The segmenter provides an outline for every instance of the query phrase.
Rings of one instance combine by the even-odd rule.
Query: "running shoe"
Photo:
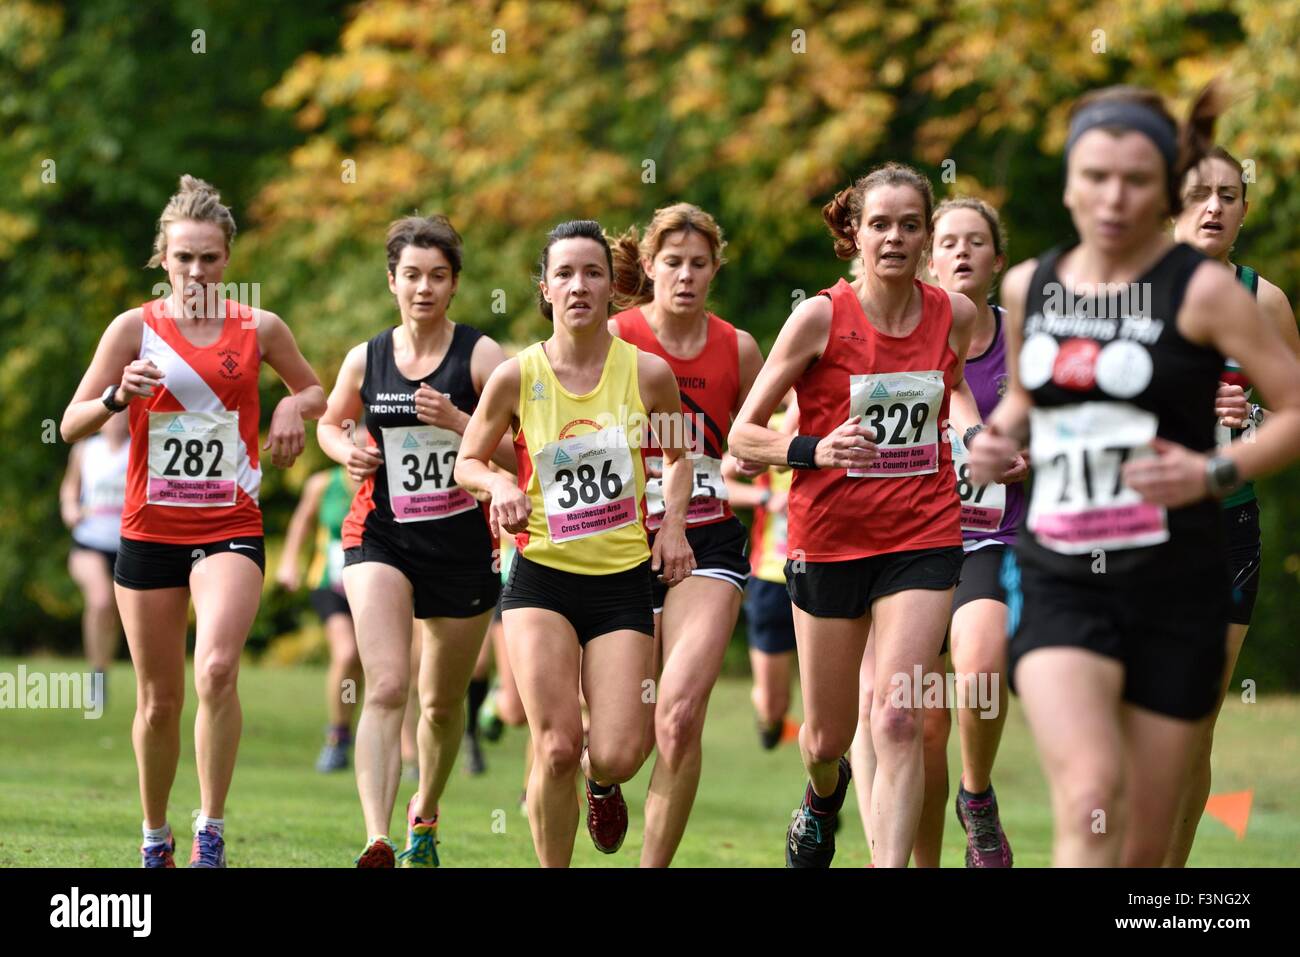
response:
[[[480,776],[486,772],[486,763],[478,739],[473,735],[465,733],[462,747],[465,757],[464,769],[469,776]]]
[[[495,704],[496,688],[494,687],[479,711],[478,718],[479,735],[491,744],[499,741],[503,734],[505,725],[496,710]]]
[[[588,806],[587,827],[596,849],[605,854],[613,854],[620,849],[625,838],[628,827],[628,814],[627,807],[619,786],[615,784],[609,793],[603,796],[596,795],[592,792],[590,780],[586,780],[586,793]]]
[[[407,848],[398,855],[399,866],[405,868],[437,868],[441,864],[436,850],[437,840],[437,816],[431,821],[420,820],[415,815],[415,809],[418,793],[408,801],[407,814]]]
[[[395,849],[390,839],[386,837],[380,837],[370,842],[362,853],[355,861],[356,868],[395,868]]]
[[[164,842],[143,845],[140,850],[142,858],[141,867],[146,868],[175,868],[174,856],[175,846],[175,839],[173,834]]]
[[[756,721],[761,745],[763,749],[769,751],[774,749],[781,742],[784,729],[784,722],[779,722],[772,726],[766,726],[760,721]]]
[[[955,809],[958,820],[967,836],[967,846],[965,860],[966,868],[1009,868],[1013,866],[1013,858],[1011,848],[1000,823],[995,792],[990,784],[987,798],[975,798],[960,787],[956,798]]]
[[[792,815],[792,821],[787,831],[785,858],[787,868],[806,869],[829,868],[835,852],[835,834],[838,824],[838,811],[832,814],[816,814],[811,807],[812,786],[808,783],[801,806]],[[842,756],[839,760],[839,773],[846,783],[851,779],[851,768],[847,759]]]
[[[226,863],[223,834],[212,826],[207,826],[195,835],[189,866],[193,868],[226,868]]]
[[[316,770],[321,773],[331,773],[347,769],[349,765],[349,742],[345,740],[335,740],[332,735],[328,735],[316,762]]]

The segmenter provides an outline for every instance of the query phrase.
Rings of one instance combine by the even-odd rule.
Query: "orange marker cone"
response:
[[[785,742],[797,741],[801,723],[787,717],[784,724],[780,741]]]
[[[1253,790],[1210,796],[1207,801],[1205,812],[1224,824],[1236,834],[1238,840],[1244,839],[1253,800]]]

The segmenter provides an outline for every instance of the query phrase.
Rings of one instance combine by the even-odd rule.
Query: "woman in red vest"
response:
[[[920,671],[939,653],[962,560],[959,508],[948,445],[942,438],[954,394],[954,425],[964,432],[979,420],[962,372],[976,310],[968,299],[915,279],[928,241],[933,202],[929,182],[912,168],[890,162],[841,191],[822,211],[841,259],[862,258],[862,275],[851,284],[844,280],[801,303],[786,322],[732,429],[731,452],[746,461],[790,465],[796,470],[789,497],[787,580],[793,604],[805,714],[799,742],[810,781],[787,834],[786,864],[791,867],[828,867],[834,852],[834,830],[851,774],[845,755],[856,729],[859,662],[873,625],[877,645],[873,740],[876,756],[871,857],[877,866],[905,866],[916,834],[923,791]],[[767,427],[770,414],[791,385],[796,389],[800,434],[793,439]]]
[[[233,773],[243,719],[236,685],[241,651],[259,606],[265,561],[260,495],[258,376],[262,362],[272,366],[293,394],[277,403],[265,445],[277,467],[289,468],[305,446],[305,419],[317,419],[325,409],[323,389],[279,316],[222,298],[222,280],[235,230],[233,216],[210,184],[186,175],[160,217],[151,266],[162,265],[171,286],[168,295],[122,313],[109,325],[61,423],[61,436],[70,443],[100,428],[110,416],[129,409],[131,448],[115,581],[118,606],[137,675],[137,707],[133,733],[144,813],[142,859],[146,867],[172,867],[175,842],[165,812],[179,757],[188,610],[192,596],[197,620],[194,668],[199,704],[194,736],[202,801],[190,866],[224,867],[224,804]]]

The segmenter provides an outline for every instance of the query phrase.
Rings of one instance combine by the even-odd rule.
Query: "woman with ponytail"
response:
[[[1058,866],[1159,866],[1166,858],[1197,742],[1218,698],[1224,665],[1229,596],[1220,503],[1247,480],[1279,470],[1300,455],[1300,363],[1259,314],[1254,300],[1226,267],[1165,234],[1165,223],[1183,209],[1181,182],[1208,154],[1223,98],[1214,84],[1198,95],[1187,123],[1176,124],[1155,92],[1119,86],[1088,93],[1071,110],[1064,199],[1080,238],[1013,268],[1002,284],[1010,381],[1007,394],[970,447],[973,481],[993,479],[1028,440],[1035,471],[1026,520],[1002,568],[1008,608],[1009,668],[1049,780],[1055,821],[1053,861]],[[1270,425],[1253,439],[1216,449],[1214,427],[1219,378],[1229,354],[1274,403]]]
[[[834,830],[852,772],[846,757],[857,724],[859,667],[873,626],[876,648],[871,733],[877,760],[872,791],[872,859],[877,867],[906,867],[917,832],[923,793],[921,691],[914,678],[937,657],[943,640],[962,561],[960,514],[948,443],[942,439],[952,405],[953,425],[962,433],[978,424],[978,412],[963,372],[976,312],[970,300],[915,278],[929,239],[933,202],[929,181],[910,167],[890,162],[840,192],[822,211],[841,259],[861,258],[862,275],[851,284],[844,280],[801,303],[786,322],[730,433],[733,455],[764,465],[789,464],[795,471],[788,499],[787,582],[792,601],[805,714],[799,745],[810,780],[787,832],[786,865],[800,868],[829,866],[834,853]],[[791,385],[796,389],[800,434],[793,438],[768,427],[769,417]]]
[[[668,866],[681,840],[698,786],[702,762],[702,733],[709,697],[720,672],[725,648],[735,626],[749,570],[746,529],[732,512],[722,471],[726,450],[725,437],[763,362],[754,337],[706,310],[709,285],[723,263],[724,239],[714,218],[694,205],[680,203],[657,210],[641,238],[634,226],[613,243],[616,303],[625,308],[610,318],[609,332],[666,361],[676,376],[684,415],[680,420],[693,471],[691,503],[687,515],[687,539],[698,563],[691,576],[671,589],[655,582],[657,692],[651,747],[658,750],[646,801],[646,828],[641,866]],[[647,479],[646,526],[652,542],[663,518],[662,479]],[[648,476],[660,472],[661,454],[653,440],[644,450]]]

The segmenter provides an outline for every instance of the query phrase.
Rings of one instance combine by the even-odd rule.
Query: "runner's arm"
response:
[[[71,444],[96,432],[112,415],[102,402],[100,398],[110,384],[119,384],[119,389],[115,398],[120,403],[134,396],[124,395],[120,386],[126,375],[126,367],[136,362],[140,349],[143,323],[142,310],[138,307],[117,315],[102,335],[93,358],[63,415],[60,427],[61,438]]]
[[[330,477],[329,469],[310,476],[304,485],[302,494],[289,522],[276,576],[276,580],[288,590],[295,591],[301,586],[300,559],[303,545],[309,538],[309,530],[317,515]]]
[[[72,529],[81,519],[81,488],[80,473],[81,445],[77,444],[72,446],[69,456],[66,470],[60,485],[59,495],[61,519],[67,528]]]
[[[367,349],[367,345],[362,343],[349,350],[340,368],[325,411],[317,425],[317,441],[327,456],[346,468],[354,481],[360,481],[377,470],[382,462],[382,448],[366,443],[358,434],[358,420],[363,412],[360,391],[364,377]],[[380,438],[372,437],[377,444]]]
[[[732,454],[747,461],[769,465],[786,465],[791,436],[767,428],[772,413],[797,380],[820,356],[828,341],[832,312],[831,302],[824,296],[813,296],[800,303],[788,318],[735,418],[728,440]]]
[[[476,343],[471,359],[471,376],[475,390],[481,396],[486,384],[494,370],[506,361],[505,352],[496,341],[485,335]],[[490,460],[508,472],[517,472],[518,466],[512,434],[507,430],[502,436]],[[464,424],[468,428],[468,416]]]
[[[517,480],[508,472],[493,470],[489,464],[504,435],[508,437],[518,420],[518,401],[521,377],[518,359],[508,359],[496,367],[489,377],[463,438],[454,473],[456,483],[481,501],[491,501],[490,520],[512,534],[526,531],[531,507],[530,499],[517,485]]]
[[[642,403],[653,421],[677,423],[658,431],[656,437],[663,457],[663,491],[665,510],[662,524],[657,531],[652,549],[651,567],[669,587],[689,577],[695,566],[694,556],[685,536],[686,518],[694,482],[694,471],[686,452],[679,390],[675,374],[665,360],[645,352],[637,351],[638,380]]]

